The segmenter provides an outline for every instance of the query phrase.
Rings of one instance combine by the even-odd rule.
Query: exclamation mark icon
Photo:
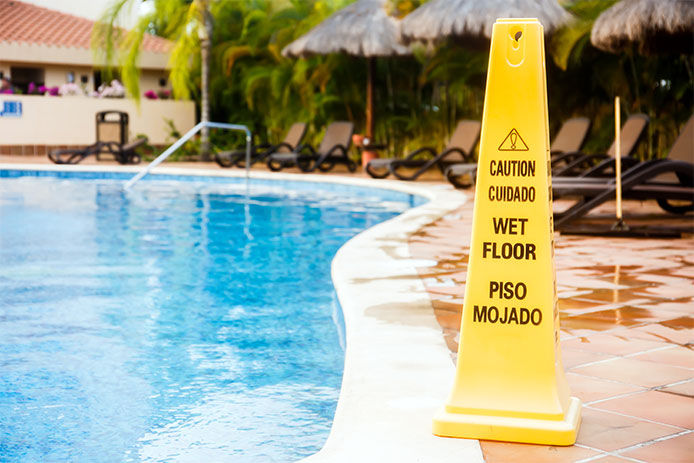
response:
[[[528,151],[528,147],[521,136],[516,129],[512,129],[504,139],[498,149],[500,151]]]

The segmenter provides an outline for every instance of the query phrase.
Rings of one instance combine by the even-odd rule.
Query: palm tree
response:
[[[171,72],[170,77],[175,98],[190,98],[193,85],[191,78],[191,70],[197,56],[200,56],[200,73],[201,121],[209,121],[209,97],[208,88],[211,44],[214,12],[210,0],[154,0],[152,11],[141,16],[136,24],[121,41],[122,29],[117,26],[118,19],[124,11],[139,4],[141,0],[114,0],[101,19],[95,25],[92,44],[96,55],[102,54],[104,64],[107,69],[113,64],[117,48],[120,52],[118,56],[123,82],[129,94],[139,102],[140,97],[138,61],[142,42],[146,33],[155,33],[173,41],[170,59]],[[204,128],[201,134],[201,146],[200,159],[207,162],[210,158],[209,130]]]
[[[691,115],[693,85],[691,56],[681,53],[677,50],[663,50],[659,55],[643,55],[636,45],[627,46],[618,54],[609,53],[592,46],[590,38],[594,22],[601,13],[614,4],[618,0],[580,0],[567,5],[577,20],[558,32],[552,39],[550,50],[553,63],[548,62],[549,112],[555,124],[578,113],[594,120],[591,134],[584,150],[599,152],[607,148],[613,137],[613,102],[615,96],[620,96],[623,110],[627,115],[634,112],[646,112],[650,118],[646,141],[639,147],[637,155],[646,160],[666,154],[681,126]]]

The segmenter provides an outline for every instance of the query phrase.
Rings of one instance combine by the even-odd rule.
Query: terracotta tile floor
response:
[[[561,235],[555,235],[555,259],[561,323],[562,356],[571,392],[583,401],[582,422],[576,446],[560,447],[482,441],[482,449],[487,463],[595,462],[600,463],[646,462],[651,463],[694,463],[694,305],[694,241],[690,235],[681,239],[614,238]],[[437,261],[436,265],[419,269],[447,343],[455,360],[464,292],[472,214],[472,201],[461,209],[424,228],[409,241],[412,257]],[[693,217],[671,218],[660,214],[654,205],[627,202],[627,209],[640,211],[627,217],[637,223],[646,223],[650,220],[672,220],[675,226],[694,227]],[[586,223],[611,220],[609,203]]]

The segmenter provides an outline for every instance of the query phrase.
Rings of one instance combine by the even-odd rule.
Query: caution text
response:
[[[503,311],[495,306],[473,305],[473,322],[484,323],[491,323],[523,325],[531,324],[536,326],[540,325],[542,318],[542,312],[537,308],[532,309],[511,307],[504,307]]]
[[[529,243],[510,243],[482,242],[482,258],[501,259],[532,260],[536,260],[536,248],[535,244]]]
[[[536,195],[535,187],[499,185],[495,186],[489,186],[488,195],[490,201],[505,202],[534,202]]]
[[[494,217],[493,220],[494,230],[496,234],[519,235],[517,234],[525,235],[525,227],[528,220],[527,218],[510,218]]]
[[[524,177],[535,176],[535,167],[536,163],[535,161],[521,160],[491,160],[490,165],[490,174],[493,176],[520,177]]]
[[[501,299],[513,299],[524,300],[527,294],[527,288],[525,284],[521,282],[517,283],[497,281],[489,281],[489,297],[492,298],[497,297]]]

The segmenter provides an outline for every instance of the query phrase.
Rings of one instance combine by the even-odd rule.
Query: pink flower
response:
[[[84,92],[78,84],[74,83],[67,83],[59,86],[59,92],[61,96],[83,96]]]
[[[144,96],[149,99],[157,99],[158,97],[155,91],[151,90],[148,90],[148,91],[144,93]]]
[[[48,91],[49,95],[54,96],[59,96],[59,87],[55,86],[56,87],[51,87]]]

